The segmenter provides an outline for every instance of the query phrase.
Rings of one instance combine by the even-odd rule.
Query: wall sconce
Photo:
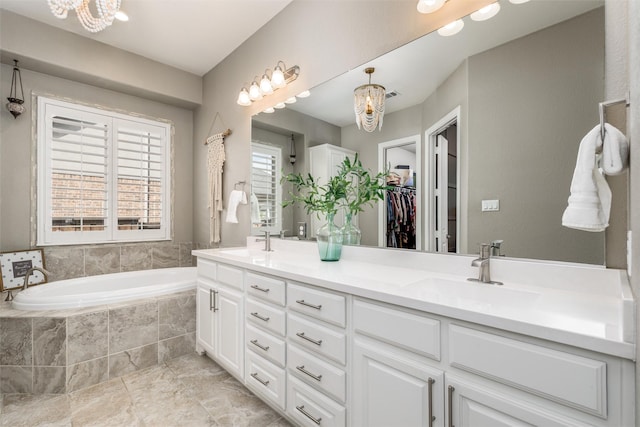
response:
[[[14,59],[14,63],[11,86],[10,93],[9,97],[7,98],[9,102],[6,106],[9,112],[16,118],[20,115],[25,111],[24,102],[24,94],[22,82],[20,69],[18,67],[18,60]],[[20,97],[18,97],[17,88],[18,80],[20,85]]]
[[[291,134],[290,149],[289,160],[291,165],[294,165],[296,161],[296,154],[295,145],[294,134]]]
[[[287,69],[285,63],[279,60],[269,78],[270,70],[266,69],[264,73],[260,79],[256,76],[247,90],[246,86],[242,88],[238,96],[237,104],[243,106],[250,106],[252,102],[260,100],[265,96],[272,94],[276,90],[284,87],[288,84],[296,80],[299,74],[300,69],[297,65]],[[288,102],[294,102],[289,97]]]

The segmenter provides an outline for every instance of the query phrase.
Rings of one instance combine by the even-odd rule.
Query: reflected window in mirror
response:
[[[280,183],[282,164],[282,151],[280,147],[276,147],[255,141],[251,142],[252,154],[251,179],[251,194],[250,198],[251,208],[251,230],[254,235],[267,231],[278,234],[282,228],[282,196]]]

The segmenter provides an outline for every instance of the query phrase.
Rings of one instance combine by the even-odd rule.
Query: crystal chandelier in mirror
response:
[[[66,19],[69,10],[75,10],[79,20],[84,28],[88,31],[94,33],[101,31],[112,24],[114,19],[120,8],[121,0],[95,0],[95,5],[97,12],[97,17],[94,16],[89,7],[91,0],[47,0],[50,8],[54,16],[61,19]]]
[[[371,83],[371,76],[375,70],[372,66],[363,71],[369,75],[369,83],[358,87],[354,91],[354,109],[356,117],[356,123],[359,129],[362,128],[368,132],[373,132],[377,126],[380,131],[382,126],[385,107],[385,101],[386,91],[384,87],[380,85]]]

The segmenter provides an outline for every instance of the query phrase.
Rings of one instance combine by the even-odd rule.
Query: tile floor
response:
[[[289,423],[264,403],[208,357],[194,354],[172,359],[163,364],[128,374],[122,377],[65,395],[47,395],[3,394],[0,409],[0,426],[74,426],[97,426],[101,427],[138,426],[152,427],[189,426],[237,426],[290,427]]]

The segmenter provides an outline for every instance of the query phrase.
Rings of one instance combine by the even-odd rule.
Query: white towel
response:
[[[257,196],[253,193],[251,193],[251,220],[252,224],[257,224],[261,225],[262,223],[260,216],[260,211],[259,202]]]
[[[605,174],[610,175],[618,175],[624,172],[628,165],[629,147],[629,143],[625,135],[619,130],[613,126],[605,122],[605,138],[602,144],[602,153],[601,166]]]
[[[602,145],[600,133],[600,126],[598,125],[591,130],[582,140],[579,147],[578,155],[570,190],[571,194],[568,200],[568,206],[564,212],[562,219],[562,226],[592,232],[604,231],[608,224],[611,202],[611,192],[607,183],[597,165],[596,149]]]
[[[246,192],[238,190],[233,190],[230,194],[227,210],[226,223],[238,223],[237,214],[237,208],[239,204],[247,204]]]

